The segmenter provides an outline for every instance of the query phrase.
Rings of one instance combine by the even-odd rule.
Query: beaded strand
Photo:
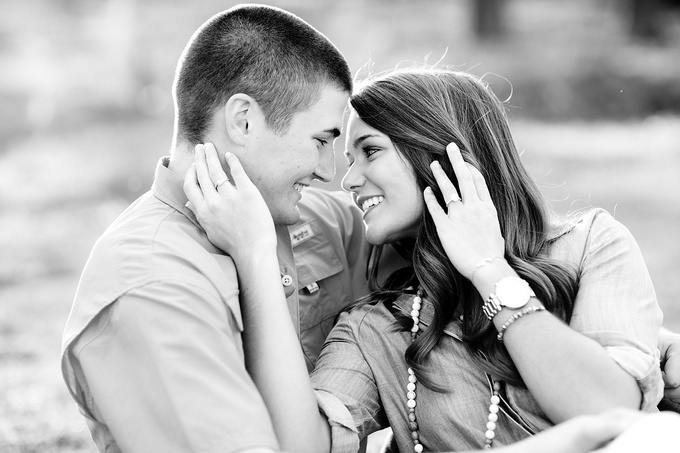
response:
[[[408,382],[406,387],[407,393],[407,403],[409,426],[414,447],[413,452],[418,453],[423,453],[423,446],[420,441],[419,427],[415,410],[416,406],[416,388],[417,379],[412,368],[408,366]],[[485,449],[492,448],[499,411],[500,398],[499,394],[501,387],[500,382],[494,382],[493,387],[493,392],[490,401],[488,420],[486,425],[485,438]],[[413,321],[413,325],[411,329],[411,336],[413,342],[415,340],[420,329],[419,324],[420,310],[422,306],[422,291],[419,289],[413,299],[412,304],[411,316]]]
[[[416,385],[417,379],[412,368],[408,366],[407,401],[407,405],[410,431],[415,453],[422,453],[424,446],[420,443],[419,434],[419,427],[417,421],[415,410],[416,404]],[[414,341],[419,330],[419,320],[422,298],[421,299],[422,291],[419,289],[413,299],[412,306],[411,316],[413,320],[413,325],[411,329],[411,333],[412,341]]]

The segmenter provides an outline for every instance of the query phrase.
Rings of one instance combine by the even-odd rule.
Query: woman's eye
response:
[[[363,150],[366,157],[369,158],[379,150],[378,148],[364,148]]]
[[[316,139],[319,143],[322,146],[326,146],[328,143],[328,141],[323,139]]]

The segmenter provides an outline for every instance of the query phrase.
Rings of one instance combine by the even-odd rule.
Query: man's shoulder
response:
[[[232,260],[208,241],[206,233],[184,215],[156,199],[150,197],[144,200],[139,200],[129,208],[107,229],[94,246],[82,274],[75,303],[98,298],[104,303],[112,301],[134,288],[160,281],[178,281],[202,287],[217,294],[230,293],[237,287],[236,269]]]
[[[76,293],[64,336],[64,346],[68,345],[103,310],[126,294],[150,285],[179,284],[187,288],[197,288],[215,301],[223,302],[233,310],[238,304],[238,280],[234,261],[211,244],[203,231],[182,214],[167,206],[163,207],[152,201],[147,200],[141,203],[137,202],[125,211],[97,241],[84,268]]]
[[[137,263],[137,270],[143,270],[138,266],[143,262],[156,265],[164,261],[174,262],[174,258],[180,257],[179,263],[193,262],[207,259],[213,261],[213,255],[223,254],[210,243],[204,231],[180,212],[151,196],[138,200],[119,216],[103,234],[95,244],[90,259],[99,255],[110,255],[114,260],[110,265],[121,266],[133,261]]]

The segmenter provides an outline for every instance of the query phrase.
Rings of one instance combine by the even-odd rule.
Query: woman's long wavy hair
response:
[[[504,106],[484,81],[468,73],[434,68],[412,68],[397,70],[364,82],[350,99],[351,106],[361,120],[389,137],[400,154],[412,167],[420,191],[430,186],[443,207],[443,197],[428,165],[437,159],[456,187],[458,183],[445,151],[447,143],[455,142],[461,150],[464,160],[477,168],[484,176],[497,211],[502,235],[505,239],[505,258],[522,279],[527,280],[537,296],[550,312],[569,322],[578,285],[576,270],[547,257],[549,213],[543,197],[523,166],[509,130]],[[369,256],[369,284],[373,293],[363,302],[390,304],[408,288],[419,286],[434,307],[434,320],[405,351],[405,358],[425,385],[434,390],[444,391],[426,365],[427,356],[438,343],[446,325],[456,313],[463,313],[463,333],[465,344],[472,350],[480,368],[497,378],[518,385],[524,384],[503,343],[497,340],[495,329],[482,312],[483,300],[473,285],[452,266],[444,251],[431,216],[424,208],[415,240],[395,244],[411,258],[412,266],[393,273],[382,285],[377,284],[378,264],[382,246],[374,247]],[[412,318],[395,313],[399,329],[410,330]]]

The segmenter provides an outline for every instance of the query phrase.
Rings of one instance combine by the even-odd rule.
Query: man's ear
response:
[[[241,146],[245,145],[251,133],[251,124],[260,111],[259,107],[254,99],[247,95],[242,93],[238,93],[231,96],[223,107],[224,113],[225,129],[230,139],[236,144]]]

